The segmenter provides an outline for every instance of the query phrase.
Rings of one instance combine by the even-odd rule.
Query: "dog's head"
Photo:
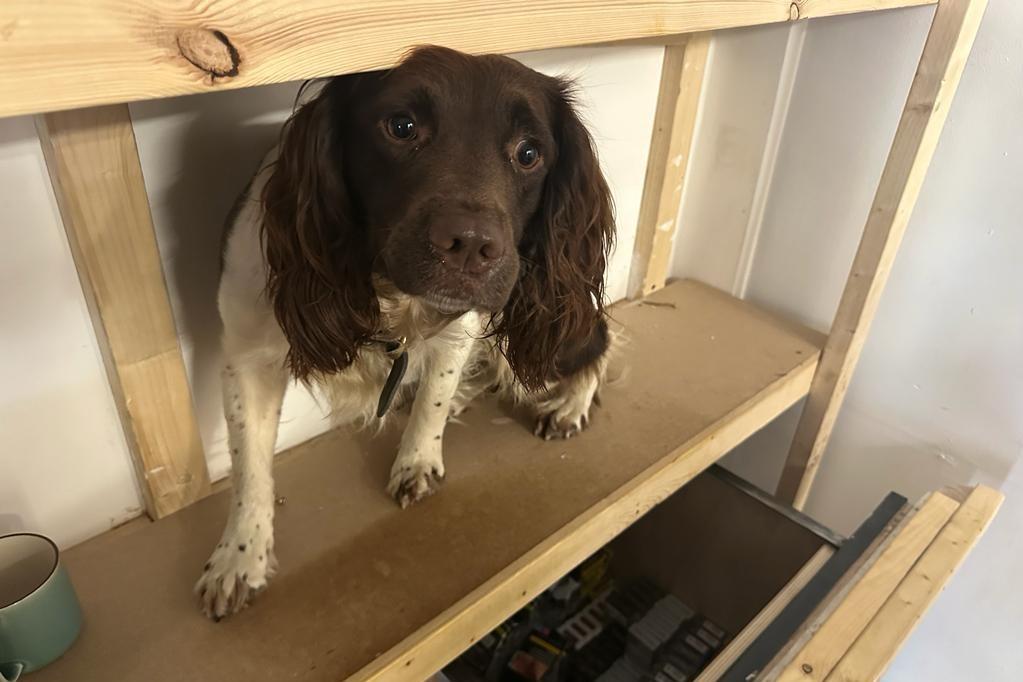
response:
[[[473,309],[492,314],[492,328],[518,379],[533,389],[584,364],[603,341],[603,275],[614,231],[611,199],[587,131],[574,112],[571,83],[538,73],[505,56],[469,56],[445,48],[419,48],[392,71],[335,78],[293,115],[284,128],[276,162],[262,194],[265,212],[263,228],[275,313],[291,344],[289,363],[297,377],[342,370],[352,362],[359,347],[376,334],[379,313],[372,285],[373,274],[385,276],[404,292],[445,314],[459,314]]]

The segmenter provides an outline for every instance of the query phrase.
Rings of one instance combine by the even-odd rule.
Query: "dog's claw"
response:
[[[273,553],[272,536],[264,538],[261,544],[264,548],[262,552],[255,551],[256,544],[247,552],[237,551],[238,542],[219,543],[193,590],[203,613],[215,622],[244,609],[255,595],[265,588],[267,581],[276,571],[276,560]]]
[[[567,439],[581,432],[588,424],[588,418],[584,414],[575,419],[567,418],[560,418],[553,412],[539,416],[533,433],[547,441],[554,439]]]
[[[403,509],[432,495],[438,490],[444,479],[445,474],[442,468],[428,462],[417,462],[410,465],[396,467],[392,472],[387,491]]]

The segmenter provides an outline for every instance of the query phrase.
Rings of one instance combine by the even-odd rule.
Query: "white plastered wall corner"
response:
[[[1023,133],[1019,123],[1023,104],[1023,7],[1018,3],[990,3],[862,357],[807,506],[807,513],[846,533],[892,488],[912,498],[948,483],[985,483],[1005,490],[1007,508],[887,674],[886,680],[953,679],[1012,680],[1023,667],[1023,654],[1017,646],[1023,598],[1012,586],[1023,564],[1018,510],[1023,493],[1019,462],[1023,454],[1023,279],[1018,263],[1023,252]],[[753,28],[759,39],[748,46],[716,39],[705,106],[725,109],[721,115],[703,117],[693,161],[698,170],[681,218],[673,275],[698,277],[818,328],[828,329],[842,290],[929,25],[932,7],[811,21],[793,66],[793,37],[771,34],[780,27]],[[765,428],[726,459],[728,467],[773,491],[793,434],[801,404]],[[780,85],[774,105],[740,73],[746,68]],[[759,219],[754,198],[767,187]],[[773,155],[771,130],[781,130]],[[748,205],[755,220],[744,221]]]

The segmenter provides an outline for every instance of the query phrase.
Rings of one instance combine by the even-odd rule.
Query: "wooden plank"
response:
[[[642,296],[655,240],[662,196],[666,188],[666,172],[669,166],[671,137],[676,118],[680,111],[680,98],[683,67],[686,50],[685,45],[665,46],[662,63],[658,97],[654,118],[637,227],[627,293],[630,299]],[[668,192],[677,199],[681,198],[682,183],[678,182],[678,193]],[[673,217],[667,227],[673,234],[675,221]],[[678,172],[679,181],[685,170]],[[675,215],[679,208],[676,202]],[[654,285],[650,291],[658,289]]]
[[[129,113],[126,104],[38,116],[37,126],[52,184],[106,365],[107,371],[149,514],[161,518],[205,496],[210,484],[192,405],[192,400],[166,289]]]
[[[830,545],[823,545],[818,550],[783,588],[758,613],[729,643],[696,678],[696,682],[715,682],[723,675],[739,656],[765,629],[806,585],[834,553],[835,549]]]
[[[679,0],[672,2],[622,2],[618,0],[567,0],[555,3],[544,0],[460,0],[453,2],[394,0],[208,0],[199,4],[146,0],[4,0],[0,5],[0,117],[269,84],[392,66],[407,48],[427,41],[474,53],[493,52],[504,53],[668,35],[766,23],[852,11],[926,4],[935,0],[807,0],[799,4],[788,0]]]
[[[190,590],[220,533],[230,496],[218,493],[156,523],[129,526],[98,537],[63,554],[89,622],[76,645],[59,660],[32,675],[32,682],[73,682],[287,679],[336,682],[356,673],[361,678],[423,680],[657,503],[806,393],[823,337],[696,282],[678,282],[640,303],[617,305],[612,314],[631,338],[610,376],[627,366],[629,375],[606,386],[589,430],[576,439],[546,442],[533,436],[524,416],[483,400],[443,435],[447,476],[441,492],[418,505],[402,511],[384,491],[401,426],[372,437],[364,432],[334,431],[305,445],[276,467],[275,488],[287,502],[276,513],[276,549],[281,569],[267,591],[242,613],[216,625],[198,615]]]
[[[758,682],[775,682],[781,671],[806,644],[812,635],[831,614],[855,585],[870,568],[898,533],[918,511],[919,507],[907,503],[891,517],[862,553],[832,585],[826,595],[806,618],[802,624],[782,646],[776,648],[774,653],[759,669]]]
[[[639,216],[630,277],[629,297],[633,298],[656,291],[665,284],[695,130],[710,42],[710,33],[701,33],[691,37],[686,45],[665,47],[660,84]]]
[[[794,20],[843,14],[867,12],[889,8],[888,3],[880,3],[876,0],[795,0],[790,8],[791,14],[790,18]],[[926,0],[906,4],[905,6],[915,5],[917,6],[935,4],[938,0]]]
[[[779,497],[800,509],[804,506],[868,333],[869,328],[935,149],[985,8],[987,0],[940,0],[911,88],[830,333],[809,397],[802,413],[777,491]]]
[[[923,505],[898,532],[877,559],[854,585],[806,644],[781,672],[777,679],[783,682],[814,680],[824,680],[888,598],[916,561],[932,542],[959,506],[957,502],[937,492],[930,496]]]
[[[808,583],[764,630],[738,657],[721,678],[722,682],[745,682],[752,676],[770,680],[769,670],[778,668],[780,660],[799,648],[792,644],[802,639],[806,624],[822,618],[825,612],[830,613],[830,607],[837,593],[844,594],[848,589],[850,576],[860,572],[865,565],[872,563],[905,515],[907,506],[905,498],[895,493],[889,493],[874,510],[838,548],[835,553]]]
[[[966,500],[872,619],[870,623],[827,678],[828,682],[867,682],[879,679],[922,617],[984,532],[997,512],[1004,498],[1000,492],[984,486],[978,486]]]

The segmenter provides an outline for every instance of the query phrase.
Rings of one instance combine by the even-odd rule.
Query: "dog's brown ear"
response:
[[[341,108],[354,88],[358,77],[345,77],[329,81],[317,96],[299,108],[285,124],[269,177],[261,194],[264,211],[262,235],[269,272],[267,290],[277,319],[291,346],[286,360],[293,375],[304,381],[315,375],[341,371],[353,362],[358,348],[374,334],[380,313],[371,280],[371,260],[364,234],[354,228],[350,215],[350,204],[344,181],[342,146],[339,133],[347,118]]]
[[[522,266],[520,277],[496,327],[497,335],[515,376],[529,389],[538,390],[550,382],[588,366],[607,350],[608,338],[604,307],[604,273],[615,233],[612,197],[599,165],[593,141],[576,112],[572,83],[553,78],[551,97],[557,155],[547,177],[540,207],[521,244]]]

